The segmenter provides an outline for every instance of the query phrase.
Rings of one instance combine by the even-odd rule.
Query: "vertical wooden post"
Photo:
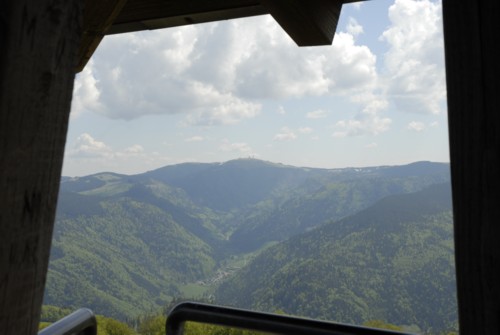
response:
[[[500,334],[500,175],[498,171],[500,164],[500,53],[498,47],[498,37],[500,5],[496,0],[467,1],[443,0],[443,12],[448,102],[450,149],[454,212],[456,262],[460,331],[460,335],[493,334]]]
[[[76,53],[80,42],[83,0],[7,0],[0,3],[0,200],[0,335],[31,335],[37,333],[40,309],[42,303],[65,144],[75,70]]]

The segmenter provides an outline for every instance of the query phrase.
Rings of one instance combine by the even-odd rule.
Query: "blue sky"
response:
[[[263,16],[183,27],[116,35],[105,37],[84,70],[76,77],[63,171],[64,176],[81,176],[104,171],[132,174],[183,162],[220,162],[243,157],[251,157],[289,165],[330,168],[396,165],[422,160],[449,162],[441,7],[441,1],[413,0],[374,0],[344,5],[333,44],[329,46],[299,48],[270,16]]]

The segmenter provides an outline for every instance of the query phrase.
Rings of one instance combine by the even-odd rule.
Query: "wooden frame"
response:
[[[64,150],[75,70],[82,59],[87,59],[119,12],[120,1],[105,2],[111,5],[102,20],[95,21],[97,31],[86,30],[86,36],[94,36],[94,43],[81,44],[83,12],[82,0],[8,0],[1,3],[0,22],[0,183],[0,333],[4,335],[16,334],[36,334],[44,288]],[[500,334],[500,249],[497,245],[500,235],[498,220],[500,199],[500,176],[497,171],[500,164],[499,69],[496,31],[500,4],[495,0],[443,0],[443,5],[452,182],[453,194],[460,331],[461,335]],[[281,13],[278,5],[272,9],[282,26],[290,23],[292,32],[296,18]],[[254,15],[262,9],[260,0],[246,11],[242,8],[238,15]],[[92,0],[86,0],[87,9],[91,7]],[[313,25],[320,22],[312,16]]]

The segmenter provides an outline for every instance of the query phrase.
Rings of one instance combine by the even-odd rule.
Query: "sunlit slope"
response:
[[[216,294],[218,302],[241,307],[270,311],[281,310],[291,314],[358,324],[375,319],[399,325],[417,325],[423,330],[446,330],[456,322],[456,297],[455,286],[450,183],[432,186],[422,191],[410,194],[389,196],[363,211],[337,222],[333,222],[268,249],[243,269],[233,278],[220,286]]]

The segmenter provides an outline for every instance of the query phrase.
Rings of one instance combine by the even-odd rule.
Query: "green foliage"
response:
[[[434,227],[444,236],[440,243],[449,253],[454,244],[437,225],[423,232],[418,229],[407,233],[415,234],[403,240],[395,230],[369,235],[361,222],[352,224],[360,231],[350,231],[335,248],[325,240],[329,234],[325,229],[324,236],[305,235],[304,239],[293,239],[295,246],[307,254],[294,253],[288,242],[275,249],[271,246],[335,220],[350,216],[389,195],[413,192],[433,183],[449,180],[449,165],[423,162],[406,166],[332,170],[299,168],[250,159],[242,159],[219,164],[180,164],[133,176],[105,173],[79,178],[66,178],[62,180],[44,303],[72,308],[87,307],[98,313],[124,321],[158,310],[179,296],[194,298],[212,297],[213,289],[239,272],[256,271],[248,278],[263,275],[248,285],[239,274],[231,284],[240,305],[291,311],[323,317],[331,317],[330,303],[338,304],[339,311],[334,317],[346,318],[350,315],[375,318],[388,315],[382,307],[373,314],[366,312],[371,303],[381,297],[381,291],[388,285],[375,270],[359,276],[377,284],[355,291],[341,285],[345,281],[357,281],[356,267],[391,259],[395,267],[412,275],[415,266],[408,262],[414,258],[424,257],[418,265],[424,271],[440,269],[444,277],[452,273],[448,266],[448,254],[434,249],[403,252],[393,256],[387,253],[402,243],[419,245],[432,236]],[[428,261],[440,252],[443,256],[442,269]],[[408,310],[408,298],[394,293],[397,301]],[[322,292],[323,282],[316,277],[329,278],[327,285],[340,285]],[[380,251],[371,239],[389,241]],[[247,262],[262,252],[263,256],[247,267]],[[399,284],[407,282],[406,277],[394,276]],[[340,224],[343,230],[335,233],[347,234],[347,224]],[[283,265],[292,255],[296,258],[293,264]],[[336,265],[349,258],[354,264]],[[326,295],[326,303],[312,304]],[[364,214],[364,221],[371,222],[372,215]],[[268,269],[275,269],[277,275],[269,276]],[[413,290],[423,288],[415,281]],[[364,252],[359,245],[373,248]],[[326,254],[324,261],[314,258]],[[411,222],[420,222],[418,217]],[[341,238],[335,235],[330,240]]]
[[[235,276],[221,285],[216,292],[216,298],[219,303],[264,311],[271,311],[280,308],[291,314],[346,323],[361,324],[370,320],[378,320],[399,325],[418,325],[421,329],[434,332],[452,328],[456,320],[456,292],[454,274],[453,233],[449,183],[435,186],[417,193],[388,197],[369,208],[345,219],[327,224],[312,231],[295,237],[268,249],[258,256]]]
[[[59,320],[73,312],[73,310],[67,308],[63,308],[55,306],[47,305],[43,305],[41,310],[40,321],[43,322],[48,323],[52,323]]]
[[[96,318],[98,327],[97,331],[97,335],[136,335],[137,333],[125,323],[118,321],[114,319],[98,315]]]
[[[62,306],[79,307],[89,307],[97,313],[123,319],[137,315],[149,310],[158,308],[179,293],[176,284],[186,282],[192,282],[210,275],[215,267],[212,248],[172,219],[171,215],[154,206],[124,197],[118,197],[100,201],[102,215],[61,216],[57,218],[52,248],[46,291],[45,303]]]
[[[39,325],[39,329],[38,329],[39,331],[47,327],[52,323],[50,322],[40,322]]]
[[[236,228],[230,239],[233,249],[247,252],[255,250],[261,247],[266,243],[272,241],[282,241],[292,236],[302,233],[327,222],[336,220],[346,217],[366,208],[388,195],[416,192],[432,184],[449,180],[446,170],[441,171],[444,166],[433,167],[442,173],[408,175],[403,168],[396,169],[392,168],[390,173],[384,169],[373,171],[365,171],[353,175],[353,171],[339,171],[334,174],[315,175],[304,181],[299,187],[287,192],[281,192],[272,197],[264,200],[242,212]],[[431,168],[425,164],[421,168],[425,170]],[[411,165],[410,170],[417,169]]]
[[[151,315],[153,316],[148,316],[141,320],[140,324],[138,328],[138,333],[141,335],[164,335],[165,331],[166,317],[163,315]]]

